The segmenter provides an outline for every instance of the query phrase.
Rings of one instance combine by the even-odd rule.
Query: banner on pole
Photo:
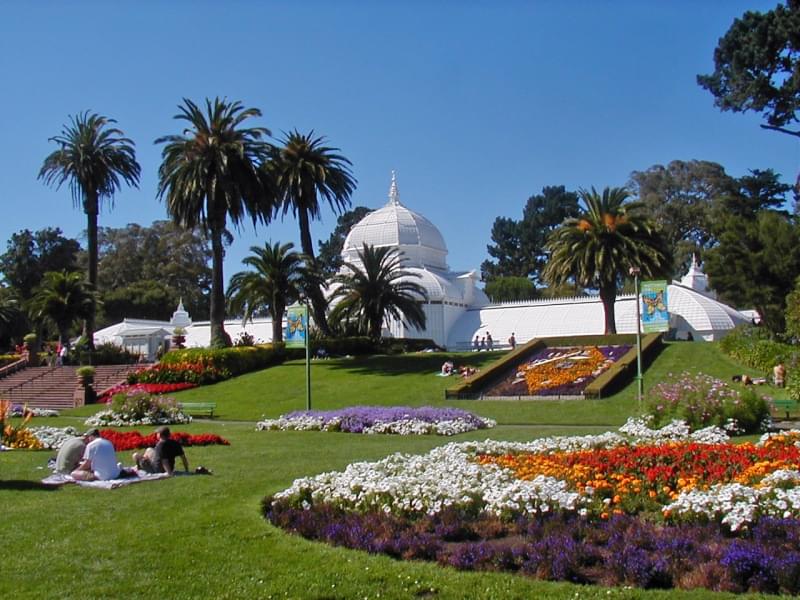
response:
[[[645,281],[641,283],[641,307],[642,331],[646,333],[655,332],[663,332],[669,330],[669,319],[667,289],[667,281]]]
[[[285,346],[289,348],[294,347],[305,348],[308,340],[308,307],[304,305],[292,306],[287,309],[287,324],[285,334]]]

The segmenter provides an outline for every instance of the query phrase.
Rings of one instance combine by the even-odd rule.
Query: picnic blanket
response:
[[[83,487],[102,489],[113,489],[137,483],[160,480],[170,476],[165,473],[159,473],[151,474],[140,470],[136,470],[136,476],[122,478],[110,480],[83,481],[77,480],[66,474],[56,473],[50,475],[42,480],[42,484],[46,485],[57,486],[74,483]]]

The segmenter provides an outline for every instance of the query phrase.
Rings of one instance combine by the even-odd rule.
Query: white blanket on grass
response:
[[[170,476],[165,473],[157,473],[153,474],[137,470],[137,476],[110,480],[103,480],[85,481],[77,480],[67,474],[55,473],[42,480],[42,484],[56,486],[74,483],[84,487],[100,489],[113,489],[132,484],[160,480]]]

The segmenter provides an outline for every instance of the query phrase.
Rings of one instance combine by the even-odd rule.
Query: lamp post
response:
[[[639,278],[641,271],[639,267],[631,266],[628,273],[634,277],[636,312],[636,334],[637,356],[637,396],[640,412],[642,411],[643,389],[642,362],[640,301],[639,296]]]

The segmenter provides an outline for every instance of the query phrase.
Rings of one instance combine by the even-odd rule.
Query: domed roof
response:
[[[381,208],[370,213],[352,228],[345,241],[342,254],[345,261],[358,262],[357,253],[365,244],[377,247],[396,247],[405,257],[404,267],[427,267],[446,270],[447,247],[439,230],[427,219],[404,206],[400,202],[395,173],[393,171],[388,203]]]

